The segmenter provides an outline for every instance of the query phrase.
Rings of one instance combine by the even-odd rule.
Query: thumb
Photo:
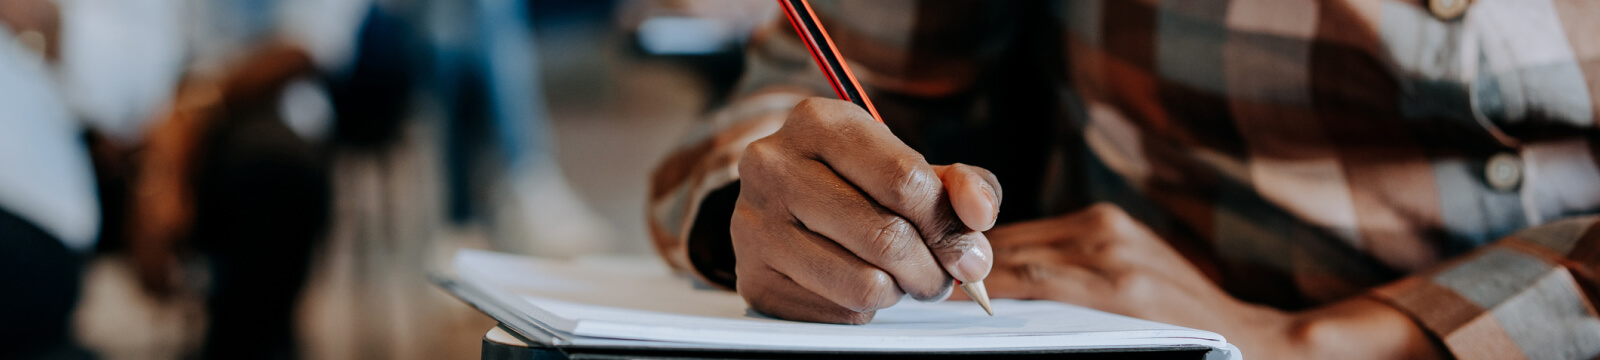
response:
[[[980,231],[986,231],[992,228],[998,216],[1001,198],[1001,189],[995,176],[987,170],[979,167],[962,164],[935,166],[934,170],[940,177],[956,214],[969,229]]]
[[[956,241],[942,241],[938,243],[952,245],[947,247],[937,247],[933,250],[950,275],[963,283],[981,281],[990,273],[993,261],[993,250],[983,232],[992,228],[997,218],[1001,195],[1000,187],[994,175],[983,168],[962,164],[934,166],[935,172],[939,174],[955,214],[969,230],[949,235]]]

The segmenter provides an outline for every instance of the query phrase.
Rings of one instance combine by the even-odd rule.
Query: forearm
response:
[[[1414,320],[1399,310],[1383,302],[1366,297],[1360,297],[1294,314],[1292,325],[1288,327],[1281,357],[1264,354],[1251,354],[1258,358],[1354,359],[1437,359],[1446,358],[1445,351]]]

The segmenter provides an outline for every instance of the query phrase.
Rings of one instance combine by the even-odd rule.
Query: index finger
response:
[[[988,248],[986,238],[963,223],[954,211],[941,179],[921,154],[907,146],[890,132],[886,126],[875,121],[861,108],[844,101],[811,98],[797,104],[785,125],[786,142],[804,155],[824,163],[840,176],[867,194],[878,204],[912,222],[929,248],[951,276],[961,281],[980,281],[987,275],[989,261],[983,251]]]
[[[788,139],[796,149],[805,155],[826,164],[843,178],[858,187],[880,204],[904,216],[921,226],[937,217],[933,207],[942,191],[942,182],[922,155],[909,147],[891,133],[886,126],[873,120],[864,110],[848,102],[815,98],[797,104],[785,127],[795,127],[796,132],[808,136]]]

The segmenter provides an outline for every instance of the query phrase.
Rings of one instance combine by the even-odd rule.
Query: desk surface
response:
[[[497,326],[490,329],[484,336],[485,342],[491,342],[498,346],[521,347],[533,347],[533,345],[523,341],[505,330],[499,326]]]
[[[526,342],[499,326],[494,326],[483,336],[481,355],[481,360],[563,360],[570,359],[567,355],[553,348]]]

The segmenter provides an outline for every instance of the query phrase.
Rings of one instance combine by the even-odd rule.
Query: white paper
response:
[[[988,351],[1038,349],[1193,346],[1227,349],[1231,348],[1219,334],[1116,315],[1056,302],[1005,300],[993,301],[994,317],[988,316],[973,302],[922,303],[907,298],[891,308],[879,310],[871,323],[864,325],[840,325],[787,321],[766,317],[751,311],[737,294],[728,291],[694,289],[689,281],[660,272],[646,274],[463,249],[454,260],[459,277],[526,314],[574,345],[613,345],[623,342],[646,342],[671,348],[690,343],[699,348],[736,349],[887,351]]]

